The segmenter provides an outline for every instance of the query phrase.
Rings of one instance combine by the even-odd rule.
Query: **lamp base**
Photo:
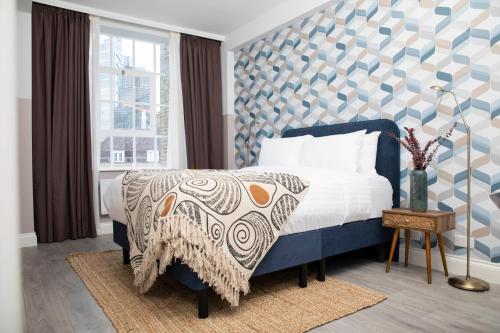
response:
[[[480,279],[468,276],[455,276],[448,279],[448,284],[456,288],[457,288],[469,291],[478,291],[476,292],[485,291],[489,291],[489,284],[486,282]]]

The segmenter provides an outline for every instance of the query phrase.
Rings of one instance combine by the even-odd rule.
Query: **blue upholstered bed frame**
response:
[[[379,261],[385,260],[385,253],[392,235],[391,231],[381,226],[381,218],[377,218],[316,230],[283,236],[278,239],[258,266],[253,276],[257,276],[293,267],[299,267],[299,287],[307,287],[307,263],[319,262],[318,279],[323,282],[325,278],[326,258],[336,255],[368,247],[373,247]],[[316,137],[353,132],[366,129],[368,133],[375,131],[384,132],[379,136],[376,167],[377,172],[389,180],[393,189],[393,207],[399,207],[400,189],[400,147],[398,142],[384,133],[390,131],[399,136],[399,130],[396,124],[389,120],[365,121],[287,130],[282,137],[291,137],[309,134]],[[187,266],[179,262],[175,262],[167,268],[166,275],[176,280],[198,293],[198,316],[205,319],[208,315],[208,285],[199,279],[197,275]],[[114,220],[113,225],[113,232],[114,242],[120,245],[123,249],[124,263],[129,264],[127,226]],[[398,261],[398,251],[393,257]]]

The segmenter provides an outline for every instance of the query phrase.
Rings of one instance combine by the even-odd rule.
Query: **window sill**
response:
[[[99,169],[98,171],[99,173],[104,172],[124,172],[132,170],[169,170],[165,167],[131,167],[127,168],[109,168]]]

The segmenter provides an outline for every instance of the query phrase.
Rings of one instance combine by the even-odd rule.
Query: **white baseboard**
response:
[[[37,237],[35,233],[33,232],[31,233],[26,233],[18,234],[18,243],[20,248],[27,247],[32,247],[37,246]]]
[[[109,222],[99,222],[97,225],[97,235],[113,234],[113,222],[111,221]]]
[[[498,283],[500,280],[500,264],[497,264],[485,261],[475,259],[471,261],[471,276],[479,278],[491,283]],[[466,275],[466,258],[464,257],[450,254],[446,254],[446,259],[448,270],[450,275]],[[411,247],[409,254],[409,263],[417,266],[426,267],[426,251],[423,249]],[[431,265],[433,270],[444,271],[441,260],[440,253],[434,249],[431,251]],[[400,255],[399,253],[400,262],[404,262],[404,245],[400,247]]]
[[[32,232],[33,233],[26,233],[18,234],[18,243],[20,248],[27,247],[32,247],[37,246],[37,238],[36,233]],[[113,227],[112,222],[100,222],[97,226],[97,235],[113,234]]]

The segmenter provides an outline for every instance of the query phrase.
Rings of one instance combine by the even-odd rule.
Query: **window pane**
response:
[[[166,136],[168,132],[168,107],[162,106],[157,106],[156,109],[156,133],[157,135]]]
[[[150,138],[136,137],[136,164],[154,164],[158,159],[158,152],[154,150],[154,138]]]
[[[113,151],[111,155],[114,164],[133,164],[133,137],[113,137]]]
[[[114,124],[113,128],[118,129],[132,129],[133,127],[133,111],[132,107],[120,103],[114,105]]]
[[[169,91],[169,84],[168,77],[166,76],[156,76],[156,99],[155,104],[159,104],[168,105],[169,101],[168,95]]]
[[[145,103],[149,104],[151,101],[150,102],[151,91],[150,93],[151,85],[151,79],[148,77],[142,77],[139,76],[135,77],[135,101],[139,103]]]
[[[100,61],[100,65],[103,66],[109,67],[110,65],[111,57],[111,53],[110,49],[111,45],[109,36],[104,35],[100,35],[100,57],[99,55]]]
[[[119,37],[113,37],[113,64],[115,68],[133,68],[133,41],[130,39]]]
[[[156,73],[167,74],[168,72],[169,61],[168,44],[166,43],[159,43],[161,44],[156,44]]]
[[[146,130],[151,128],[151,117],[150,106],[148,105],[136,105],[135,119],[135,123],[136,129],[146,129]]]
[[[111,74],[105,73],[100,73],[99,75],[100,83],[99,81],[100,91],[100,98],[103,100],[110,100],[111,98]]]
[[[157,139],[157,149],[159,153],[159,161],[158,161],[161,166],[166,166],[167,158],[167,137],[162,137]]]
[[[111,127],[111,103],[106,102],[102,102],[100,105],[100,111],[99,109],[100,117],[100,128],[103,129],[110,129]]]
[[[125,168],[140,167],[166,166],[167,154],[168,119],[169,97],[169,49],[168,38],[163,42],[147,42],[124,37],[102,34],[100,38],[99,92],[96,96],[99,107],[97,120],[101,134],[97,136],[100,140],[100,167],[104,168],[113,167]],[[114,73],[110,73],[112,68],[119,69]],[[112,67],[107,69],[102,67]]]
[[[154,71],[154,44],[146,42],[139,41],[135,41],[135,68],[138,70],[152,72]]]
[[[110,137],[102,137],[100,141],[100,166],[104,168],[105,167],[109,167],[111,166],[110,153]]]
[[[132,84],[133,78],[132,76],[122,75],[115,75],[115,90],[114,92],[116,101],[132,101],[133,97],[133,88]]]

